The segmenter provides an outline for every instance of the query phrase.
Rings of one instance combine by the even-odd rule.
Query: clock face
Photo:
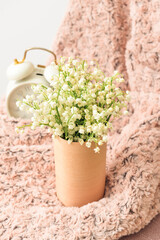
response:
[[[10,115],[16,118],[31,119],[32,115],[33,114],[23,111],[21,111],[17,106],[15,101],[22,100],[27,96],[25,95],[31,95],[33,94],[33,90],[31,88],[31,84],[24,84],[17,87],[12,91],[8,97],[7,101],[8,109]]]

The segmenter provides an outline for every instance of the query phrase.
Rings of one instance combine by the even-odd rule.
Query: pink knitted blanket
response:
[[[64,207],[57,198],[55,188],[55,171],[53,147],[51,137],[46,130],[38,129],[34,131],[26,129],[24,133],[20,135],[15,133],[14,129],[17,124],[22,124],[25,120],[16,119],[7,117],[3,102],[2,101],[0,111],[0,216],[0,239],[5,240],[9,239],[16,240],[24,239],[35,240],[45,240],[52,239],[59,240],[86,239],[91,240],[118,239],[122,236],[139,231],[143,227],[150,222],[152,218],[160,212],[160,176],[159,145],[160,135],[159,128],[160,126],[159,119],[156,114],[141,119],[134,124],[129,122],[121,131],[118,124],[118,131],[111,136],[108,143],[106,173],[106,190],[105,197],[99,201],[88,204],[80,208],[74,207]],[[124,126],[129,120],[123,122]]]
[[[53,147],[51,137],[46,130],[38,129],[34,131],[26,129],[22,135],[15,134],[14,128],[24,121],[7,117],[3,102],[0,107],[0,239],[5,240],[28,240],[95,240],[117,240],[122,236],[137,232],[150,222],[160,211],[160,98],[159,94],[160,90],[160,51],[159,31],[160,5],[159,0],[145,0],[141,1],[131,0],[82,1],[72,0],[69,7],[54,44],[54,50],[58,55],[71,56],[78,56],[89,59],[96,58],[107,75],[112,73],[114,68],[124,73],[127,83],[123,88],[130,89],[132,98],[129,108],[130,116],[114,122],[115,130],[109,138],[107,152],[106,179],[106,188],[105,197],[99,201],[88,204],[80,208],[72,207],[64,207],[57,198],[55,188],[55,171]]]

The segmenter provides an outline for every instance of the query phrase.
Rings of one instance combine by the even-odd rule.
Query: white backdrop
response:
[[[23,55],[25,49],[36,46],[40,47],[44,47],[50,49],[57,31],[62,21],[66,11],[69,0],[0,0],[0,97],[5,95],[7,83],[8,81],[6,77],[6,70],[8,66],[15,58],[22,59]],[[36,50],[28,53],[27,55],[27,59],[35,64],[44,64],[49,56],[49,54],[41,51]]]

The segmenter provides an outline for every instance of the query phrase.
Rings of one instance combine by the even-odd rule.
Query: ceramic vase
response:
[[[66,206],[73,206],[80,207],[84,205],[100,199],[104,196],[105,185],[106,169],[106,144],[100,145],[100,153],[94,153],[95,144],[93,142],[91,148],[86,148],[85,144],[81,145],[77,142],[73,142],[70,144],[65,140],[59,137],[54,139],[55,170],[56,174],[56,188],[57,196],[62,203]]]

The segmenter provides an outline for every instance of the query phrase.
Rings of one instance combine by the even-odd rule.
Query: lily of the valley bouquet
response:
[[[122,75],[115,71],[113,75],[107,78],[95,62],[86,63],[88,61],[62,57],[58,63],[59,64],[52,63],[46,69],[44,75],[50,84],[50,88],[44,85],[32,85],[33,95],[28,96],[22,101],[17,101],[17,105],[21,110],[30,111],[33,115],[30,126],[34,129],[39,126],[44,127],[48,127],[50,132],[54,138],[58,136],[68,141],[69,144],[73,142],[79,142],[81,145],[84,144],[90,149],[92,142],[96,142],[95,152],[99,152],[99,146],[106,142],[108,130],[112,128],[111,120],[115,118],[119,117],[123,114],[127,114],[127,103],[129,96],[129,92],[122,91],[120,87],[117,87],[117,83],[120,83],[124,81]],[[23,126],[18,129],[25,127]]]

